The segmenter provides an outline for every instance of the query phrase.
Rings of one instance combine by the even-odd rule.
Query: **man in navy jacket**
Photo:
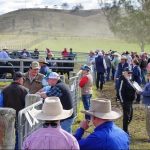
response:
[[[86,138],[82,138],[83,135],[85,130],[87,130],[89,127],[89,122],[87,121],[82,121],[80,125],[80,128],[78,128],[74,136],[75,136],[79,143],[80,149],[83,150],[119,150],[123,149],[124,150],[128,150],[129,148],[129,139],[128,134],[127,134],[120,128],[116,126],[112,120],[118,119],[122,114],[120,111],[121,110],[115,110],[111,109],[111,101],[106,99],[97,99],[91,101],[91,107],[89,111],[86,110],[82,112],[92,116],[92,122],[95,127],[94,131],[88,136]]]

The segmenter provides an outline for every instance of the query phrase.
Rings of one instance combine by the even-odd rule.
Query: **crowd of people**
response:
[[[25,98],[27,94],[38,94],[43,100],[42,109],[35,111],[34,118],[44,121],[43,126],[32,133],[23,141],[22,149],[76,149],[97,149],[101,149],[105,150],[110,149],[114,150],[129,149],[130,143],[130,133],[128,127],[132,119],[133,113],[133,109],[132,107],[133,103],[141,104],[141,97],[143,98],[143,102],[146,106],[146,125],[148,134],[150,137],[150,121],[149,123],[150,115],[150,108],[149,110],[150,100],[150,59],[147,53],[143,53],[139,55],[136,53],[131,53],[127,52],[120,54],[117,52],[111,51],[107,52],[101,51],[90,51],[87,64],[82,65],[77,75],[79,76],[79,86],[81,89],[81,97],[84,109],[83,112],[85,116],[84,120],[80,124],[78,129],[73,134],[72,128],[75,118],[75,113],[73,107],[73,97],[71,96],[71,92],[67,84],[60,79],[60,74],[51,70],[47,65],[46,58],[41,58],[36,61],[31,62],[28,72],[23,73],[19,72],[15,72],[13,76],[13,82],[9,85],[3,88],[1,95],[1,107],[9,107],[13,108],[18,112],[25,107]],[[96,87],[97,91],[102,92],[105,87],[105,83],[111,80],[115,82],[116,96],[116,101],[119,101],[122,107],[122,112],[118,109],[113,109],[111,105],[111,99],[100,98],[92,99],[94,85]],[[123,113],[123,129],[115,125],[114,121],[122,116]],[[94,129],[91,134],[86,137],[83,137],[85,131],[90,127],[90,123],[94,124]],[[18,145],[17,141],[18,135],[17,131],[18,125],[17,118],[16,120],[15,126],[16,130],[16,145],[15,149],[18,149]],[[142,86],[143,90],[139,90],[133,85],[134,81],[140,86]],[[54,56],[48,48],[46,51],[48,58]],[[67,50],[65,48],[62,54],[64,58],[68,56]]]
[[[90,51],[88,59],[88,63],[91,68],[91,72],[95,81],[96,88],[102,92],[105,83],[110,80],[114,81],[115,85],[116,95],[116,101],[120,103],[122,107],[123,113],[123,129],[126,133],[130,135],[128,128],[133,116],[133,109],[132,107],[133,103],[137,104],[144,103],[146,106],[149,105],[148,100],[150,100],[150,96],[149,85],[145,83],[149,82],[150,67],[150,55],[147,53],[143,52],[139,54],[136,53],[138,52],[132,52],[130,53],[127,51],[120,54],[118,52],[109,50],[111,51],[107,52],[101,51]],[[147,111],[146,116],[147,123],[148,122],[149,116],[148,114],[149,110],[147,106],[146,109]],[[148,127],[147,126],[147,131],[149,136],[150,134],[150,130],[149,132],[148,128],[150,128],[150,124],[146,123]],[[140,91],[139,91],[138,87],[144,88],[142,89],[144,90]],[[138,86],[135,86],[135,82],[136,84]]]

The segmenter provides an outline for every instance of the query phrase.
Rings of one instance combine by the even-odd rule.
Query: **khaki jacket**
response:
[[[27,88],[29,89],[29,93],[31,94],[35,94],[37,92],[43,87],[42,84],[42,80],[44,77],[44,75],[39,73],[38,74],[32,82],[30,82],[29,73],[28,72],[24,74],[24,81],[23,85]]]

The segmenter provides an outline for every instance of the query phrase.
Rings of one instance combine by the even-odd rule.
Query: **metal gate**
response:
[[[42,100],[40,100],[40,101],[33,104],[25,108],[20,111],[19,110],[18,119],[18,138],[19,142],[18,140],[19,149],[21,149],[23,141],[24,141],[24,139],[34,131],[40,127],[42,126],[43,122],[39,121],[35,118],[34,118],[33,114],[35,113],[33,112],[37,110],[35,109],[41,109],[42,107]],[[73,108],[76,115],[77,117],[77,112],[78,108],[77,110],[79,95],[78,97],[78,85],[79,79],[78,81],[78,76],[74,76],[69,79],[69,85],[71,93],[73,100]]]

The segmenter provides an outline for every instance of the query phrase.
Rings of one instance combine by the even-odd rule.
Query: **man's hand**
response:
[[[84,129],[85,130],[87,130],[89,127],[89,121],[87,120],[85,120],[80,123],[80,127]]]
[[[36,94],[40,95],[42,99],[43,97],[45,99],[47,96],[45,92],[37,92]]]

